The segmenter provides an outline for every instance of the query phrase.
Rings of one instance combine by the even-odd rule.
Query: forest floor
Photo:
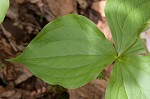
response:
[[[15,57],[20,54],[29,43],[39,32],[47,23],[59,17],[70,13],[74,13],[86,16],[91,20],[104,32],[106,37],[112,42],[109,28],[106,21],[104,12],[104,8],[106,1],[104,0],[10,0],[11,4],[6,17],[4,21],[0,27],[0,99],[70,99],[104,99],[105,90],[109,77],[111,67],[105,69],[103,72],[105,76],[105,80],[95,80],[88,84],[80,88],[72,90],[67,90],[60,86],[54,85],[50,85],[46,83],[40,79],[36,77],[22,65],[20,64],[7,62],[6,59]]]

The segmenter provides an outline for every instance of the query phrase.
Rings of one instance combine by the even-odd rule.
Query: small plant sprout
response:
[[[42,79],[46,82],[50,84],[57,84],[62,86],[66,88],[77,88],[82,86],[95,79],[104,68],[110,64],[113,64],[113,69],[110,78],[105,97],[107,99],[150,99],[150,56],[148,51],[147,51],[145,42],[139,36],[140,34],[147,25],[147,23],[150,18],[150,0],[107,0],[105,11],[107,21],[111,30],[114,43],[114,45],[107,40],[101,31],[97,28],[95,24],[88,19],[83,16],[74,14],[70,14],[59,18],[51,22],[44,27],[41,32],[37,35],[20,55],[13,59],[10,59],[11,62],[18,62],[25,65],[33,74]],[[145,55],[141,54],[143,53],[148,53]]]

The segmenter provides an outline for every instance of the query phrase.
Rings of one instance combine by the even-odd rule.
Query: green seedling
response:
[[[97,78],[99,74],[104,68],[110,64],[113,64],[113,69],[110,78],[105,97],[107,99],[150,99],[150,56],[145,46],[145,42],[138,37],[142,31],[147,25],[146,25],[150,17],[150,0],[107,0],[107,3],[105,9],[106,18],[113,36],[114,45],[107,40],[101,31],[97,28],[95,24],[88,19],[83,16],[72,14],[67,15],[59,18],[46,25],[42,30],[31,42],[26,48],[17,58],[9,60],[13,62],[18,62],[25,65],[33,74],[42,79],[46,82],[50,84],[57,84],[62,86],[66,88],[76,88],[80,87]],[[143,53],[147,53],[147,55],[143,55]]]

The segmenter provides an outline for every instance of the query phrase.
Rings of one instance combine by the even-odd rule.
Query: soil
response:
[[[64,0],[66,1],[60,0],[10,0],[11,4],[6,17],[4,21],[0,27],[0,99],[70,99],[104,99],[104,96],[111,69],[111,67],[104,70],[105,80],[97,80],[93,81],[86,85],[80,88],[72,90],[69,90],[57,85],[51,85],[46,83],[40,79],[36,77],[27,69],[23,65],[6,61],[7,59],[12,58],[20,54],[34,37],[35,37],[46,24],[55,19],[59,17],[70,13],[74,13],[86,16],[96,24],[97,24],[100,29],[104,32],[106,37],[111,41],[110,31],[107,24],[103,10],[106,0]]]

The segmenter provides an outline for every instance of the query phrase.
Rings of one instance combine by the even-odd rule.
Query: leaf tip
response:
[[[18,60],[16,58],[12,58],[10,59],[5,59],[5,61],[12,62],[16,62]]]

